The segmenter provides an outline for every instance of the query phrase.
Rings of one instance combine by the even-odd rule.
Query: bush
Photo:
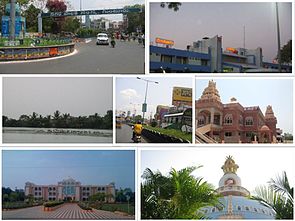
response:
[[[3,209],[17,209],[30,207],[42,205],[42,203],[38,202],[40,203],[36,202],[34,203],[18,202],[5,202],[7,203],[3,203],[2,208]]]
[[[52,201],[50,202],[46,202],[42,205],[45,207],[54,207],[60,205],[64,203],[63,201]]]
[[[79,204],[78,202],[78,205],[81,209],[86,210],[92,210],[92,208],[84,203],[80,202]]]

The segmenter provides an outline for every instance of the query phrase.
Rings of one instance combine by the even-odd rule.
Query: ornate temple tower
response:
[[[265,113],[265,120],[266,124],[269,128],[270,129],[273,136],[276,136],[276,129],[277,119],[274,115],[274,113],[271,105],[268,105]]]
[[[209,86],[205,88],[200,99],[198,100],[215,100],[219,102],[221,102],[221,101],[220,97],[219,92],[216,87],[216,81],[215,83],[212,79],[212,81],[209,81],[208,85]]]

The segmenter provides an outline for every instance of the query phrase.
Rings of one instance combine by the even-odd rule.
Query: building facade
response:
[[[222,46],[222,37],[217,35],[211,38],[205,37],[201,40],[196,41],[187,46],[186,50],[180,49],[174,49],[170,47],[161,47],[157,45],[150,45],[150,71],[153,72],[207,72],[232,72],[236,73],[245,72],[278,72],[278,64],[275,64],[267,62],[263,62],[263,57],[262,48],[259,47],[255,49],[237,48],[227,48],[224,50]],[[292,65],[282,65],[282,71],[292,73]]]
[[[268,105],[264,116],[259,106],[244,107],[234,98],[231,99],[230,103],[224,104],[221,101],[215,82],[209,81],[208,86],[204,90],[200,98],[196,102],[195,109],[196,107],[196,142],[203,142],[208,143],[212,142],[227,143],[277,143],[277,127],[276,129],[277,120],[272,109],[272,106]]]
[[[105,198],[105,202],[111,203],[115,201],[115,186],[113,182],[107,185],[83,185],[78,181],[71,178],[61,180],[58,184],[48,185],[37,185],[30,182],[26,182],[25,187],[25,196],[32,195],[36,199],[42,199],[46,201],[53,201],[57,200],[62,201],[88,201],[89,197],[97,193],[104,193],[106,197]]]
[[[250,197],[250,193],[247,189],[242,186],[241,179],[237,174],[237,170],[239,167],[235,162],[232,157],[233,156],[228,156],[223,166],[221,167],[224,173],[219,182],[219,186],[215,191],[223,197],[218,198],[222,207],[207,207],[200,209],[207,219],[266,219],[270,220],[275,219],[276,214],[274,210],[268,207],[256,200],[252,200]]]

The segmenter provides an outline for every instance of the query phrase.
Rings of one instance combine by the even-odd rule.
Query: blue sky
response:
[[[166,76],[161,78],[155,77],[143,77],[141,78],[159,82],[159,84],[149,83],[147,99],[148,108],[146,116],[150,116],[151,111],[154,116],[156,109],[157,105],[167,105],[172,106],[172,92],[174,86],[184,87],[188,87],[192,88],[193,78],[189,77],[170,77]],[[132,114],[136,108],[136,114],[142,114],[141,110],[141,106],[144,101],[145,94],[146,82],[139,80],[135,77],[118,77],[116,81],[116,110],[122,111],[126,111],[130,110]]]
[[[23,189],[27,181],[37,184],[57,184],[57,182],[69,177],[79,181],[83,184],[95,185],[96,184],[108,184],[115,181],[115,188],[128,188],[135,189],[135,156],[134,151],[128,150],[121,151],[115,150],[92,150],[82,151],[78,150],[62,151],[49,151],[45,150],[41,151],[29,150],[4,150],[2,153],[2,185],[6,187]]]
[[[245,47],[251,49],[262,48],[263,55],[263,59],[270,62],[276,57],[277,51],[276,19],[275,12],[275,6],[274,2],[208,2],[192,2],[188,3],[184,3],[180,6],[179,11],[175,12],[166,8],[161,8],[159,3],[150,3],[150,41],[155,41],[155,37],[159,37],[174,40],[176,48],[180,48],[185,49],[187,45],[192,44],[193,41],[200,40],[204,37],[213,37],[216,35],[222,36],[222,40],[223,50],[227,47],[243,47],[243,28],[245,25]],[[279,3],[280,32],[281,34],[281,46],[285,45],[292,37],[292,4],[286,3]]]
[[[276,127],[283,129],[283,133],[288,132],[293,133],[293,88],[293,81],[289,79],[259,79],[212,79],[216,82],[216,86],[219,92],[221,99],[222,103],[229,103],[231,97],[235,97],[240,104],[245,107],[250,106],[260,106],[262,113],[265,113],[267,105],[272,105],[273,110],[278,122]],[[195,95],[196,100],[199,99],[203,91],[208,85],[209,79],[197,79],[196,82],[196,97]]]

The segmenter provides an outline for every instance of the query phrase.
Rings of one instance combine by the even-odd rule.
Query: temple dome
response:
[[[212,79],[212,81],[209,81],[208,85],[204,90],[200,99],[201,100],[207,100],[211,99],[216,100],[220,102],[221,102],[221,101],[220,97],[219,92],[216,88],[216,81],[215,83]]]
[[[241,179],[236,173],[239,167],[234,161],[232,156],[228,156],[224,164],[221,168],[223,169],[224,174],[219,182],[219,188],[215,190],[219,194],[223,196],[219,198],[220,205],[216,207],[210,206],[204,207],[199,211],[202,212],[206,219],[270,219],[275,219],[275,211],[256,200],[250,199],[250,192],[245,188],[241,186]]]

